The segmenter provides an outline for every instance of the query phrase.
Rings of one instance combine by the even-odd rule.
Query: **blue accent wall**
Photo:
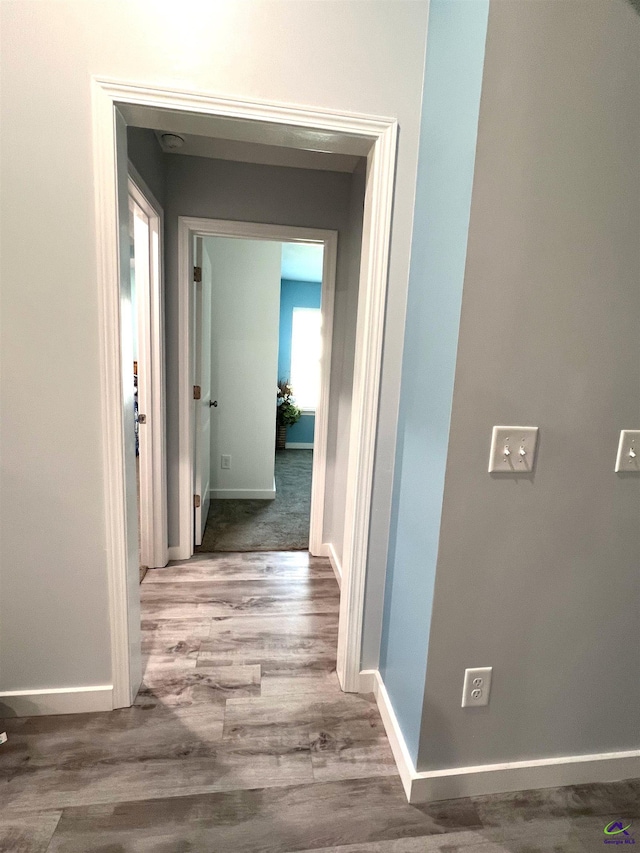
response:
[[[321,283],[281,279],[280,315],[278,369],[278,379],[289,379],[291,370],[291,346],[293,309],[298,307],[309,308],[321,308]],[[303,415],[299,422],[287,429],[287,441],[291,443],[312,443],[314,438],[315,414]]]
[[[294,425],[287,428],[287,443],[311,444],[314,442],[315,414],[310,413],[306,414],[303,413],[300,420]]]
[[[415,765],[417,759],[448,444],[471,201],[489,0],[430,0],[418,170],[403,363],[396,462],[381,647],[380,670],[400,726]]]
[[[282,243],[282,252],[281,278],[293,281],[318,283],[322,280],[324,248],[323,244],[287,243]]]

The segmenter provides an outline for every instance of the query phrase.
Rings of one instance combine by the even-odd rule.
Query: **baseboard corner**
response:
[[[341,588],[342,582],[342,567],[341,562],[337,554],[333,543],[327,543],[328,552],[328,556],[337,581],[339,587]]]
[[[181,546],[177,545],[178,546],[168,546],[168,560],[173,561],[186,560],[190,558],[191,554],[186,554],[184,550]]]
[[[374,693],[376,688],[376,682],[377,670],[369,669],[371,670],[361,670],[359,674],[359,686],[358,693]]]
[[[372,687],[406,795],[409,803],[416,803],[571,785],[619,781],[640,776],[640,750],[586,755],[575,755],[464,767],[443,768],[429,771],[417,771],[409,752],[384,683],[378,670],[365,670],[360,673],[360,692],[367,692]]]

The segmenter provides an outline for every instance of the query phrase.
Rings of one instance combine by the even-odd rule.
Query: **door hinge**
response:
[[[200,400],[201,398],[201,386],[197,385],[193,385],[193,399],[196,400]]]
[[[202,268],[198,266],[194,266],[194,270],[193,272],[194,278],[194,282],[199,283],[202,281]]]
[[[201,496],[195,493],[194,498],[194,507],[198,509],[201,505]]]

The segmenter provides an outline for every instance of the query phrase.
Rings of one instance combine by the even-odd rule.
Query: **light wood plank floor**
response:
[[[161,570],[149,570],[141,586],[144,671],[143,683],[133,708],[108,713],[8,719],[1,724],[10,737],[0,753],[0,850],[12,853],[187,853],[297,853],[417,853],[421,851],[480,851],[484,853],[601,850],[604,823],[616,819],[635,820],[640,839],[640,782],[635,781],[460,800],[417,806],[407,804],[373,697],[340,693],[335,671],[339,592],[329,561],[295,553],[205,554]]]

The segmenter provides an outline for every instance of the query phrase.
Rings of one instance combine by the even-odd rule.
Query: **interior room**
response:
[[[640,353],[640,9],[637,0],[334,0],[184,0],[180,4],[139,0],[4,0],[0,4],[1,118],[0,511],[0,850],[9,853],[552,853],[586,853],[640,838],[640,414],[637,377]]]

